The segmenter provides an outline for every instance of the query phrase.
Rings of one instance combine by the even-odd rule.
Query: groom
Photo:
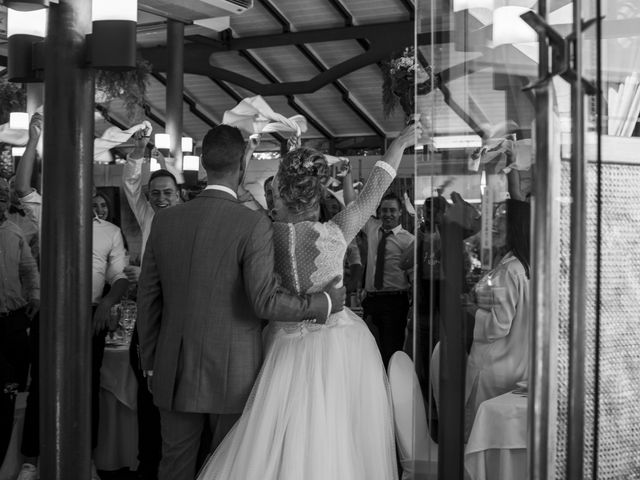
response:
[[[220,125],[209,131],[203,141],[202,162],[208,176],[208,185],[205,191],[192,201],[157,213],[152,225],[139,282],[137,327],[140,340],[142,368],[145,372],[155,403],[160,408],[163,454],[159,469],[159,480],[190,480],[194,478],[197,452],[204,422],[209,421],[213,434],[212,449],[216,447],[241,414],[262,362],[261,319],[297,322],[307,319],[323,324],[330,313],[343,309],[345,293],[343,288],[306,296],[290,295],[280,288],[275,277],[271,222],[265,215],[243,207],[236,196],[245,144],[240,131],[234,127]]]

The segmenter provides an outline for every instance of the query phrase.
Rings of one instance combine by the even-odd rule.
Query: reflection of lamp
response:
[[[7,17],[8,57],[7,63],[8,71],[8,80],[12,82],[34,82],[39,80],[34,74],[32,50],[34,45],[43,40],[46,34],[47,18],[48,9],[41,9],[29,11],[20,11],[7,8]]]
[[[475,8],[494,9],[494,0],[453,0],[453,11],[455,12]]]
[[[195,155],[185,155],[183,158],[183,170],[186,171],[199,171],[199,168],[200,164],[199,157]]]
[[[150,172],[152,172],[157,171],[161,169],[161,167],[159,163],[156,159],[152,157],[150,160]]]
[[[10,112],[9,127],[11,129],[15,129],[28,130],[29,126],[29,114],[25,112]]]
[[[506,6],[497,8],[493,12],[493,41],[494,47],[499,45],[536,42],[538,39],[538,35],[527,23],[522,20],[521,15],[531,10],[527,8],[518,6]]]
[[[91,67],[110,70],[127,70],[135,68],[136,62],[136,33],[137,11],[137,0],[93,0],[92,9],[91,62]]]
[[[482,139],[477,135],[451,135],[449,136],[436,136],[432,138],[433,147],[437,150],[459,149],[472,148],[477,148],[482,146]]]
[[[12,147],[12,156],[17,157],[21,157],[24,153],[26,149],[26,147]]]
[[[170,149],[170,135],[165,133],[157,133],[159,134],[155,134],[155,144],[156,148],[161,149]]]
[[[181,145],[181,149],[183,153],[189,153],[193,151],[193,139],[190,137],[182,137]]]
[[[23,11],[29,11],[41,9],[49,7],[49,0],[5,0],[3,3],[6,8],[10,8],[14,10]]]

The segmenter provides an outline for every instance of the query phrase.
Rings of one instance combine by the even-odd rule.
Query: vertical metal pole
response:
[[[184,24],[175,20],[169,19],[167,29],[167,48],[169,57],[167,77],[166,100],[166,132],[170,135],[171,143],[171,154],[175,160],[175,166],[178,170],[182,170],[182,155],[181,142],[183,127],[183,81],[184,59]]]
[[[584,154],[584,99],[582,81],[582,0],[573,0],[573,29],[575,35],[574,66],[578,77],[571,86],[572,137],[571,160],[571,189],[572,201],[571,205],[570,284],[569,336],[570,340],[568,422],[568,479],[583,479],[585,372],[584,368],[585,348],[586,249],[586,160]]]
[[[550,478],[548,470],[548,455],[554,455],[549,450],[550,389],[549,384],[551,372],[550,352],[551,323],[556,311],[557,288],[553,269],[557,253],[554,230],[554,204],[558,193],[554,190],[553,167],[555,161],[552,140],[553,118],[552,97],[549,92],[549,85],[545,85],[535,91],[536,106],[535,119],[535,143],[536,159],[534,167],[534,189],[532,243],[532,267],[531,296],[533,303],[530,355],[530,391],[528,415],[529,431],[529,475],[532,480],[546,480]],[[549,70],[549,54],[546,38],[541,38],[539,44],[539,78],[544,78]],[[538,4],[538,13],[543,19],[547,18],[547,0],[540,0]]]
[[[91,349],[91,253],[92,246],[91,195],[94,121],[93,112],[93,74],[85,65],[85,36],[91,26],[91,2],[84,0],[62,0],[50,5],[46,43],[45,86],[47,94],[45,101],[42,244],[42,296],[40,350],[41,387],[40,420],[41,443],[40,478],[44,480],[89,479],[90,473],[91,423],[90,419]]]

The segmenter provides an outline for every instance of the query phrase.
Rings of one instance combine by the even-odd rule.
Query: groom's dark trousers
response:
[[[163,456],[161,460],[159,480],[191,480],[195,478],[196,460],[202,432],[206,421],[208,421],[213,435],[210,451],[214,451],[228,432],[239,418],[241,414],[231,414],[223,415],[181,412],[172,412],[160,409],[161,428],[163,443]]]

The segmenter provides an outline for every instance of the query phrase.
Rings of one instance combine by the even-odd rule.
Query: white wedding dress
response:
[[[397,478],[396,457],[391,403],[387,379],[377,345],[366,324],[346,307],[340,312],[331,315],[325,324],[271,322],[265,330],[265,360],[242,416],[201,470],[198,480],[388,480]],[[378,163],[358,199],[328,222],[275,223],[274,228],[275,264],[283,286],[300,294],[319,292],[334,278],[343,273],[343,260],[347,246],[375,210],[383,194],[391,182],[393,169]]]

